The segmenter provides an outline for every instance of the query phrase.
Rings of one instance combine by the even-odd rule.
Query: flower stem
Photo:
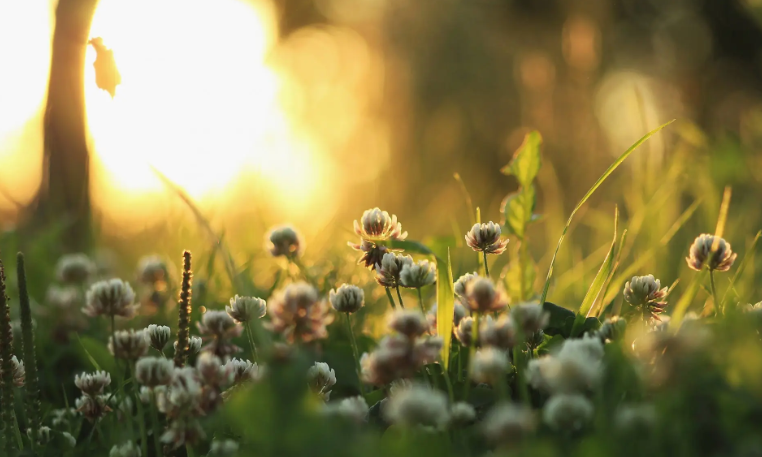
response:
[[[256,346],[254,342],[250,326],[250,324],[247,320],[245,327],[247,335],[250,345],[252,353],[253,361],[257,362],[258,358],[258,354]]]
[[[419,300],[419,304],[422,312],[425,316],[426,312],[423,301],[422,294],[420,286],[417,290]]]
[[[393,309],[396,309],[396,305],[392,295],[389,288],[387,287],[386,286],[385,290],[389,301]]]
[[[469,366],[464,398],[464,401],[467,401],[470,388],[471,380],[472,373],[470,367],[473,363],[475,356],[477,343],[479,336],[479,331],[480,313],[477,311],[473,311],[473,322],[471,332],[471,341],[469,347]]]
[[[397,285],[396,288],[396,290],[398,298],[400,305],[403,309],[405,308],[404,305],[401,295],[399,285]]]
[[[717,294],[716,289],[714,278],[714,270],[710,269],[709,268],[710,283],[713,300],[715,308],[715,313],[719,314],[721,310],[723,315],[724,313],[724,309],[720,310],[719,307],[720,307],[720,303],[717,298]]]
[[[133,400],[136,404],[138,412],[137,420],[141,438],[141,447],[142,455],[148,456],[147,435],[145,424],[145,419],[142,402],[141,403],[137,389],[137,385],[132,366],[128,362],[128,368],[131,380],[132,388],[132,394]]]
[[[486,251],[482,251],[483,255],[484,265],[484,269],[485,277],[489,279],[490,275],[488,267],[487,255]]]
[[[350,313],[346,313],[346,320],[352,348],[354,361],[358,379],[358,383],[359,389],[361,394],[364,394],[362,381],[361,374],[361,368],[359,360],[359,353],[351,322]]]
[[[162,455],[162,449],[160,441],[160,429],[158,417],[158,407],[156,401],[156,397],[154,391],[152,387],[150,394],[151,406],[151,413],[152,427],[154,442],[155,454],[157,457]]]

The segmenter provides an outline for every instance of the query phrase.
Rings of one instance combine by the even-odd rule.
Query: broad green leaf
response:
[[[537,348],[537,353],[541,356],[546,355],[556,348],[561,346],[565,340],[562,335],[558,334],[552,336],[547,334],[544,336],[544,340]]]
[[[518,258],[514,258],[511,262],[505,276],[505,283],[508,294],[514,302],[521,301],[520,296],[522,291],[521,286],[522,275],[521,268],[521,263]],[[524,265],[524,271],[523,275],[524,285],[523,291],[533,291],[534,283],[536,279],[536,266],[531,258],[527,257],[527,261]],[[531,296],[531,293],[527,295]]]
[[[577,204],[571,213],[569,218],[566,223],[550,263],[540,302],[544,303],[548,293],[553,272],[553,267],[558,253],[575,214],[586,202],[590,197],[600,186],[618,167],[622,163],[628,158],[630,154],[652,136],[673,122],[673,120],[658,127],[645,135],[637,141],[614,162],[593,185]]]
[[[584,325],[585,319],[590,317],[595,302],[601,293],[612,271],[616,244],[618,236],[618,209],[615,210],[614,235],[609,251],[585,296],[575,319],[574,325],[571,334],[576,335],[580,327]]]
[[[538,174],[541,164],[540,147],[542,142],[542,138],[538,131],[532,131],[526,135],[523,142],[514,154],[512,161],[506,166],[501,169],[501,173],[514,175],[522,187],[526,187],[530,185]]]
[[[454,305],[454,290],[453,277],[450,259],[450,251],[448,247],[446,257],[442,258],[437,257],[437,282],[436,286],[437,294],[437,333],[443,340],[443,344],[441,356],[446,371],[449,366],[449,359],[452,333],[453,327]]]
[[[508,230],[509,234],[513,234],[522,239],[524,238],[526,226],[533,220],[533,213],[536,203],[536,194],[534,186],[530,184],[529,186],[523,187],[519,190],[507,196],[504,200],[501,206],[501,211],[503,212],[505,220],[505,226]]]
[[[433,256],[435,255],[433,251],[423,244],[417,241],[401,240],[392,239],[387,241],[383,242],[387,247],[394,249],[399,249],[403,250],[407,252],[412,252],[420,254]]]
[[[543,305],[543,310],[549,314],[549,323],[544,332],[552,335],[561,333],[568,318],[574,319],[575,313],[570,310],[546,301]]]

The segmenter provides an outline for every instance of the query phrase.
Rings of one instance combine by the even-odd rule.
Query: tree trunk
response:
[[[56,10],[55,29],[52,42],[52,55],[44,129],[44,141],[43,182],[40,190],[37,220],[46,223],[65,223],[64,248],[70,251],[85,250],[90,242],[89,155],[87,145],[84,87],[84,65],[91,22],[98,0],[59,0]]]

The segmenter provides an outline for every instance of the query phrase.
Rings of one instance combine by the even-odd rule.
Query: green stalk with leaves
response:
[[[191,253],[187,250],[183,252],[183,264],[182,283],[178,306],[178,319],[177,346],[174,357],[175,366],[179,368],[183,367],[187,361],[188,356],[189,334],[191,314],[191,290],[192,282]]]
[[[26,395],[26,404],[27,426],[31,433],[32,449],[36,445],[41,424],[39,389],[39,383],[35,350],[35,343],[31,312],[30,302],[27,287],[27,282],[24,255],[20,251],[17,255],[17,273],[19,292],[23,357],[26,373],[25,387]]]
[[[3,434],[3,448],[6,455],[10,455],[13,450],[14,407],[13,378],[13,367],[11,359],[13,354],[13,333],[10,321],[10,313],[9,300],[6,294],[6,280],[4,266],[0,259],[0,358],[2,362],[2,382],[0,386],[2,390],[2,395],[0,395],[0,417],[2,420]]]

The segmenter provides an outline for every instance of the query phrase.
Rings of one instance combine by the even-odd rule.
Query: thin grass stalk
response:
[[[150,393],[150,402],[151,416],[153,437],[155,456],[158,457],[162,455],[162,448],[160,440],[160,436],[161,432],[158,416],[158,408],[156,400],[156,396],[153,388],[151,388]]]
[[[390,290],[388,287],[385,287],[386,294],[389,301],[393,309],[396,309],[396,305]]]
[[[181,368],[185,365],[188,355],[189,333],[191,314],[191,289],[192,281],[191,258],[191,252],[187,250],[183,252],[183,266],[182,283],[178,307],[178,322],[177,347],[174,357],[174,362],[176,367]]]
[[[10,315],[9,300],[6,295],[5,278],[5,273],[2,261],[0,259],[0,358],[2,361],[2,382],[0,385],[2,392],[0,406],[0,418],[2,418],[3,434],[3,446],[6,455],[10,455],[13,450],[13,443],[14,437],[13,432],[14,424],[13,371],[11,362],[12,354],[13,333],[10,322]]]
[[[419,304],[422,312],[425,316],[426,312],[424,305],[421,289],[419,286],[418,288],[416,288],[419,300]]]
[[[717,315],[722,314],[724,315],[724,309],[720,309],[720,302],[718,301],[715,282],[714,277],[714,270],[710,269],[709,272],[711,292],[715,308],[715,312]]]
[[[350,338],[351,345],[353,353],[353,358],[355,363],[355,367],[358,379],[358,386],[361,394],[364,394],[363,390],[362,377],[362,371],[359,360],[359,353],[353,329],[351,322],[350,313],[346,313],[346,318],[347,326]]]
[[[404,309],[404,304],[402,299],[400,289],[398,284],[396,287],[396,290],[400,306]]]
[[[247,321],[245,324],[245,328],[249,342],[252,353],[252,357],[255,362],[258,361],[258,352],[256,346],[254,342],[253,335],[250,326],[250,322]]]
[[[132,383],[131,390],[133,401],[136,403],[138,415],[137,419],[141,440],[141,447],[142,455],[147,456],[148,454],[148,440],[145,423],[145,417],[142,402],[139,396],[137,384],[135,377],[134,367],[128,364],[129,373]]]
[[[486,251],[482,251],[483,257],[483,263],[485,278],[489,278],[490,276],[488,265],[488,262],[487,255]]]
[[[31,431],[31,445],[34,450],[37,443],[38,432],[41,426],[39,379],[38,378],[36,355],[30,303],[27,287],[24,256],[20,251],[17,255],[17,273],[19,293],[23,356],[26,373],[25,382],[27,426]]]

